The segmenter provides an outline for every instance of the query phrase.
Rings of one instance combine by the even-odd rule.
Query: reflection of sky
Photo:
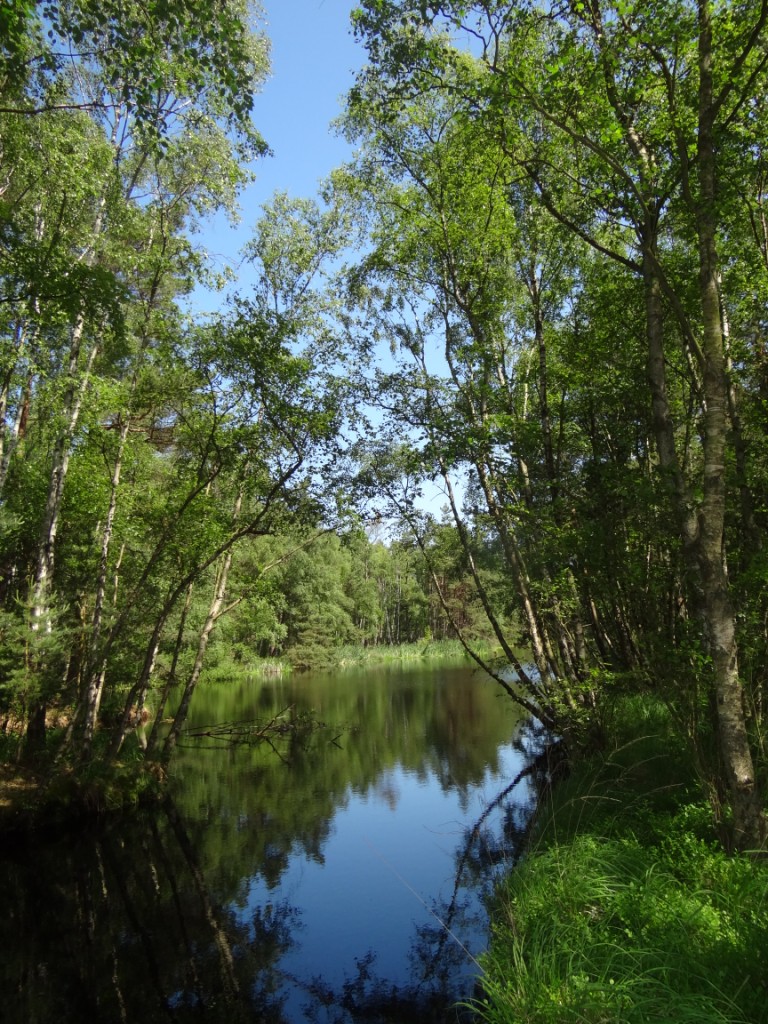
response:
[[[377,978],[402,985],[419,980],[408,976],[408,957],[419,925],[439,925],[427,908],[449,904],[454,891],[457,851],[462,845],[466,828],[471,828],[497,794],[522,768],[521,755],[510,746],[499,749],[498,772],[487,771],[483,783],[464,797],[453,787],[446,792],[435,772],[418,773],[399,766],[382,773],[366,794],[352,794],[335,814],[321,864],[294,853],[277,889],[270,892],[258,877],[251,881],[247,905],[241,912],[246,921],[262,904],[286,899],[300,910],[301,928],[293,934],[295,943],[279,964],[282,971],[300,982],[289,998],[286,1010],[293,1020],[301,1019],[301,1008],[309,999],[301,984],[319,977],[338,993],[344,981],[355,975],[355,962],[372,950],[377,955],[372,970]],[[459,938],[476,954],[485,942],[486,919],[478,896],[472,896],[469,934],[458,925]],[[484,826],[499,835],[502,811],[496,808]],[[525,801],[529,794],[524,782],[510,799]],[[468,978],[477,972],[468,956],[465,960]]]

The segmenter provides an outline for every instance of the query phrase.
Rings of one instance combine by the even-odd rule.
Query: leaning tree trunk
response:
[[[493,520],[499,536],[504,554],[506,565],[512,577],[530,640],[533,657],[543,685],[549,686],[552,680],[560,677],[557,667],[557,663],[548,633],[538,613],[535,600],[532,595],[529,577],[522,554],[512,533],[508,528],[504,511],[497,502],[495,492],[486,467],[477,460],[475,466],[488,511]]]
[[[81,309],[72,327],[66,388],[63,405],[63,423],[55,443],[46,504],[38,548],[35,574],[32,590],[32,630],[39,630],[42,621],[46,629],[50,631],[49,604],[54,565],[55,547],[64,489],[75,431],[78,423],[83,400],[89,384],[91,370],[99,349],[99,340],[94,340],[86,357],[85,366],[81,371],[82,344],[86,325],[86,314]],[[93,244],[102,234],[107,200],[104,195],[99,203],[93,228],[93,243],[83,257],[85,265],[93,266],[95,259]]]
[[[549,380],[547,348],[540,282],[534,264],[528,268],[526,284],[531,304],[534,329],[534,337],[538,360],[538,377],[537,384],[539,421],[541,430],[545,472],[553,521],[559,530],[563,527],[563,516],[560,507],[560,485],[558,463],[555,454],[549,398]],[[581,601],[572,571],[564,570],[574,600],[575,608],[567,618],[563,612],[560,603],[555,595],[555,588],[550,587],[549,607],[565,672],[573,678],[582,680],[586,677],[588,669],[586,644],[581,613]],[[546,576],[549,584],[549,573],[547,569]]]
[[[177,680],[177,668],[184,642],[187,619],[191,605],[194,588],[194,583],[190,583],[188,587],[181,613],[171,663],[168,674],[157,704],[153,709],[153,723],[147,743],[146,752],[148,757],[152,757],[159,743],[160,728],[171,691]]]
[[[234,550],[230,547],[226,552],[216,578],[213,598],[203,628],[200,633],[195,661],[189,677],[171,728],[164,744],[163,752],[167,758],[171,755],[187,717],[193,695],[199,681],[209,640],[216,623],[221,614]],[[236,499],[233,514],[233,523],[237,523],[241,512],[243,494],[241,490]]]
[[[98,350],[98,343],[94,342],[88,354],[85,368],[79,373],[80,346],[84,327],[84,318],[79,317],[73,329],[69,367],[70,383],[66,393],[64,408],[64,424],[55,445],[43,522],[40,532],[34,578],[31,589],[31,632],[52,634],[51,607],[51,588],[54,568],[55,548],[59,525],[65,483],[72,449],[72,445],[84,397],[88,387],[91,369]],[[45,722],[49,697],[43,690],[37,698],[31,710],[27,727],[27,740],[30,754],[45,746],[46,727]],[[39,664],[35,668],[39,674],[45,665]]]
[[[157,654],[164,629],[173,610],[182,594],[241,539],[247,535],[256,535],[259,525],[269,509],[273,496],[277,494],[298,466],[298,462],[294,468],[287,471],[274,485],[270,495],[255,516],[229,534],[203,561],[193,567],[172,587],[158,613],[150,639],[147,645],[141,670],[127,697],[121,719],[114,733],[107,752],[107,758],[112,761],[117,757],[135,716],[135,710],[143,708],[151,683]]]
[[[86,684],[80,710],[82,718],[80,756],[87,758],[90,754],[106,676],[101,660],[100,645],[108,576],[110,550],[116,512],[123,457],[130,423],[127,415],[121,428],[111,483],[110,501],[102,537],[100,561],[85,676]]]
[[[228,576],[232,561],[232,549],[226,553],[218,573],[214,589],[214,595],[203,628],[200,633],[195,661],[189,677],[185,686],[181,701],[163,747],[163,754],[167,759],[171,755],[187,718],[193,695],[201,676],[206,652],[210,637],[221,612],[226,591]]]

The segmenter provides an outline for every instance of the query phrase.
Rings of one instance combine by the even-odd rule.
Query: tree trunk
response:
[[[98,343],[94,342],[87,357],[86,365],[78,381],[80,346],[85,321],[80,316],[72,332],[69,369],[70,383],[64,401],[64,426],[57,439],[54,450],[44,517],[39,539],[35,573],[31,596],[31,632],[52,633],[50,593],[53,578],[55,551],[65,482],[72,449],[72,444],[83,401],[89,382],[91,369],[98,350]],[[43,690],[30,718],[30,724],[35,723],[35,746],[45,745],[45,721],[48,697]],[[44,668],[44,664],[35,667],[39,675]]]
[[[157,706],[154,710],[154,716],[153,723],[146,749],[149,756],[152,756],[157,748],[159,740],[160,727],[164,714],[170,692],[177,679],[177,667],[183,644],[187,618],[191,604],[195,584],[189,583],[186,596],[180,619],[172,660],[167,679]]]
[[[539,405],[539,416],[542,433],[545,467],[551,503],[556,506],[559,494],[550,415],[547,361],[547,353],[539,285],[534,267],[529,270],[527,286],[531,301],[534,321],[535,344],[537,349],[539,369],[538,383]]]
[[[721,323],[716,240],[716,159],[714,125],[716,110],[713,91],[712,30],[710,0],[698,0],[699,28],[698,52],[699,70],[698,154],[700,193],[696,215],[699,261],[699,292],[703,322],[704,388],[705,401],[703,498],[699,514],[700,530],[699,558],[702,575],[704,604],[713,669],[719,742],[731,798],[736,846],[742,849],[763,848],[768,834],[768,827],[756,778],[746,724],[743,689],[739,678],[735,618],[725,559],[726,468],[725,463],[728,411],[728,386],[725,349]]]
[[[83,698],[82,711],[83,719],[81,741],[81,754],[85,757],[89,757],[104,686],[105,674],[100,655],[100,642],[107,583],[109,555],[117,505],[117,498],[122,468],[122,461],[130,422],[127,417],[121,429],[111,483],[110,502],[103,532],[95,602],[89,641],[89,653],[86,663],[86,690]]]
[[[163,753],[166,758],[171,755],[187,718],[192,698],[200,677],[210,636],[221,613],[225,595],[228,577],[232,561],[232,549],[225,555],[216,580],[213,598],[203,628],[200,633],[195,661],[172,725],[164,744]]]
[[[535,692],[533,681],[523,672],[518,660],[508,642],[505,632],[498,621],[486,590],[479,575],[471,549],[465,525],[460,515],[451,481],[446,467],[442,466],[442,473],[452,513],[459,538],[468,561],[469,566],[484,612],[505,655],[518,672],[523,682],[531,692]],[[546,686],[550,674],[546,673],[542,676],[542,684]],[[444,604],[441,590],[440,595],[442,604]]]
[[[118,755],[126,736],[135,724],[135,715],[143,709],[153,674],[160,642],[165,625],[176,600],[182,588],[177,588],[165,603],[158,617],[146,648],[141,671],[127,698],[122,715],[109,747],[107,756],[108,760],[114,760]]]
[[[727,312],[723,299],[721,278],[718,273],[718,288],[720,292],[720,302],[721,324],[724,348],[725,368],[728,390],[728,405],[729,417],[733,434],[733,441],[742,516],[742,527],[749,540],[749,548],[753,553],[761,550],[763,543],[762,534],[755,520],[753,495],[749,485],[747,463],[748,456],[740,410],[739,394],[733,378],[730,348],[730,330]]]
[[[55,444],[44,517],[39,540],[35,575],[32,593],[32,629],[37,630],[42,625],[50,633],[51,625],[48,616],[50,586],[54,568],[55,548],[64,489],[72,447],[72,443],[79,418],[83,400],[90,381],[90,373],[99,348],[98,341],[93,343],[87,356],[85,367],[80,371],[81,342],[85,326],[84,318],[80,315],[72,331],[69,366],[69,385],[66,392],[63,407],[64,423]]]
[[[31,373],[27,373],[27,383],[20,387],[17,407],[12,426],[8,427],[6,422],[14,375],[23,359],[24,352],[27,347],[27,332],[32,330],[28,322],[21,321],[17,324],[15,330],[17,345],[12,365],[8,367],[0,389],[0,495],[4,488],[12,457],[19,439],[23,436],[24,424],[29,406],[32,377]]]
[[[524,616],[525,624],[529,634],[534,661],[543,683],[547,684],[556,673],[555,669],[556,663],[550,640],[544,627],[540,621],[530,589],[530,583],[523,559],[516,542],[507,527],[502,510],[497,501],[486,467],[476,463],[476,468],[488,511],[493,519],[500,538],[507,566],[512,576]]]

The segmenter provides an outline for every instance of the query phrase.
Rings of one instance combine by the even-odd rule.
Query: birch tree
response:
[[[642,279],[645,297],[648,383],[658,463],[677,522],[680,548],[686,566],[688,607],[700,623],[702,647],[710,661],[709,686],[716,711],[713,721],[725,772],[712,768],[733,811],[736,841],[743,847],[760,847],[765,840],[765,819],[748,732],[737,652],[737,613],[727,567],[727,519],[731,488],[727,466],[730,450],[743,457],[723,329],[722,273],[718,250],[726,225],[728,168],[721,162],[732,138],[744,132],[760,145],[750,108],[762,89],[766,62],[766,6],[761,3],[714,8],[706,1],[650,7],[640,4],[567,3],[549,8],[490,0],[471,4],[365,3],[356,14],[356,26],[368,45],[373,63],[361,82],[377,80],[382,103],[402,104],[427,89],[457,93],[452,74],[467,48],[478,60],[478,72],[469,88],[458,89],[465,110],[503,146],[534,187],[542,209],[607,260],[615,261]],[[667,353],[671,339],[682,346],[697,399],[687,426],[676,419],[670,400]],[[680,439],[688,429],[699,430],[703,441],[696,465],[681,461]],[[678,258],[689,244],[699,282],[695,293],[689,287]],[[741,181],[746,167],[734,171]]]

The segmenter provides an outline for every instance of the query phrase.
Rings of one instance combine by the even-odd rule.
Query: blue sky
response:
[[[364,49],[354,42],[350,29],[349,15],[355,4],[350,0],[266,0],[267,31],[272,43],[272,76],[256,100],[253,120],[274,151],[274,157],[262,162],[256,190],[266,199],[277,187],[302,195],[314,191],[316,183],[348,154],[347,145],[330,131],[329,122],[340,113],[342,96],[353,83],[354,73],[364,61]]]
[[[253,121],[275,154],[256,163],[256,180],[241,197],[242,222],[233,229],[223,216],[204,226],[199,238],[219,268],[226,264],[236,269],[239,261],[239,250],[249,238],[262,206],[278,189],[296,196],[315,196],[319,182],[351,154],[347,143],[333,133],[329,123],[340,113],[343,96],[353,83],[355,71],[365,62],[365,50],[352,37],[349,18],[355,0],[261,0],[266,16],[266,32],[271,41],[271,74],[255,101]],[[221,306],[222,295],[196,292],[193,304],[211,310]]]

